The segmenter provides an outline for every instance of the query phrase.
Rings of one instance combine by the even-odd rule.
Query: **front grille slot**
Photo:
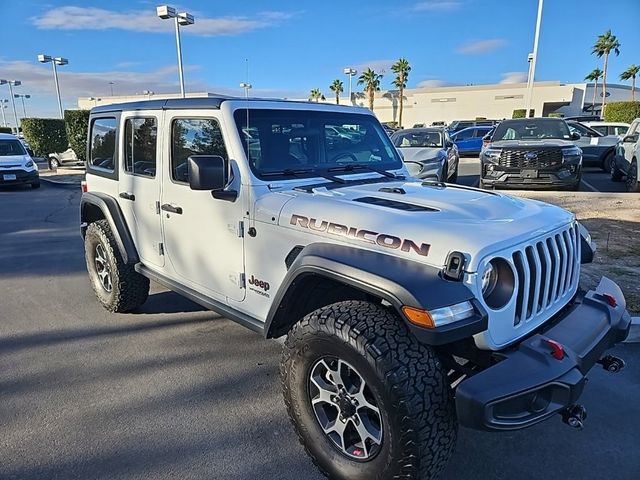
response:
[[[561,148],[554,147],[552,148],[506,148],[502,150],[499,161],[499,165],[505,168],[520,169],[534,169],[538,170],[553,169],[561,165],[563,157]]]
[[[579,270],[580,254],[579,250],[580,244],[579,234],[577,226],[573,225],[569,228],[528,245],[523,246],[512,253],[512,259],[515,269],[518,282],[518,288],[516,294],[516,308],[514,320],[515,326],[528,322],[556,307],[560,301],[566,300],[566,296],[573,293],[577,287]]]

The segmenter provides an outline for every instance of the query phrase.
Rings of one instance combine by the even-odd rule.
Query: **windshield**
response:
[[[18,156],[27,154],[22,144],[19,140],[15,139],[0,139],[0,156]]]
[[[392,140],[395,146],[401,148],[406,148],[443,147],[443,136],[441,131],[435,130],[422,130],[418,131],[398,132],[393,135]]]
[[[398,169],[403,166],[399,155],[390,142],[389,138],[375,118],[369,115],[321,111],[291,110],[241,109],[235,111],[234,116],[250,166],[258,177],[265,176],[271,178],[282,172],[284,178],[293,171],[297,176],[312,177],[328,171],[339,171],[343,166],[346,171],[353,170],[354,165],[375,169]]]
[[[542,120],[530,119],[524,119],[520,120],[509,120],[501,122],[497,127],[492,137],[492,141],[509,140],[528,140],[551,139],[562,139],[567,140],[571,139],[569,130],[566,124],[563,120],[546,119]]]

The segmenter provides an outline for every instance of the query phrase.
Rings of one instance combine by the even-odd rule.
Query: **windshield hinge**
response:
[[[158,252],[160,256],[164,256],[164,248],[163,243],[159,243],[158,246]]]
[[[240,221],[238,227],[238,237],[243,238],[244,236],[244,221]]]
[[[241,289],[245,289],[246,287],[246,280],[245,273],[241,272],[240,274],[239,272],[239,286]]]
[[[159,214],[161,213],[160,202],[158,201],[155,202],[155,206],[156,214],[160,215]]]

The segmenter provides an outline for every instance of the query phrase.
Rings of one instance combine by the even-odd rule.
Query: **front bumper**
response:
[[[35,182],[39,179],[39,174],[37,170],[28,171],[20,169],[0,169],[0,185],[9,185],[26,184]],[[15,175],[15,179],[4,179]]]
[[[542,421],[559,411],[575,403],[583,391],[587,373],[603,355],[605,351],[626,338],[629,332],[631,321],[622,292],[616,284],[607,278],[603,278],[596,289],[588,292],[583,299],[568,307],[547,326],[537,333],[527,338],[515,347],[498,353],[503,360],[461,382],[456,391],[456,408],[460,425],[481,430],[513,430],[527,427]],[[552,340],[563,346],[564,358],[556,359],[547,340]],[[616,307],[611,307],[603,294],[611,295],[616,300]]]
[[[485,186],[502,188],[520,188],[524,186],[539,188],[574,187],[580,180],[580,174],[581,170],[579,166],[573,173],[566,169],[562,169],[549,171],[541,170],[495,170],[491,173],[487,172],[482,178],[482,181]]]

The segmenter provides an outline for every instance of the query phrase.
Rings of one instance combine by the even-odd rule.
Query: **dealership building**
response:
[[[478,118],[497,119],[511,118],[515,109],[525,109],[526,83],[411,88],[404,90],[403,123],[406,128],[418,124],[429,124],[437,121],[449,123],[455,120],[466,120]],[[594,85],[590,83],[562,83],[558,81],[535,82],[533,90],[531,106],[536,116],[547,116],[551,113],[558,112],[566,116],[589,115],[594,109],[593,101]],[[398,120],[399,108],[399,91],[381,91],[375,93],[374,112],[381,122],[392,122]],[[84,97],[78,98],[78,108],[89,109],[95,106],[147,99],[179,98],[181,94],[157,94],[149,92],[148,94],[122,96]],[[607,102],[618,101],[627,101],[631,99],[631,86],[611,84],[607,86]],[[353,104],[368,107],[368,99],[364,93],[358,91],[354,96]],[[595,115],[601,114],[602,86],[598,85],[595,107]],[[187,97],[209,97],[217,94],[202,92],[195,92],[186,94]],[[340,99],[341,104],[349,104],[348,96]],[[332,103],[334,97],[327,95],[325,102]]]

